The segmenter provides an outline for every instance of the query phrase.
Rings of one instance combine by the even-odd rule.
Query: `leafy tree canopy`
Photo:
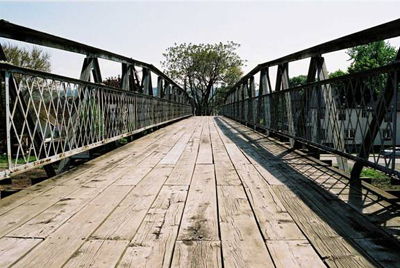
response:
[[[340,69],[337,70],[331,73],[329,73],[329,78],[333,78],[345,75],[346,74],[348,74]]]
[[[350,73],[360,72],[361,71],[379,67],[384,66],[393,62],[396,58],[397,52],[395,47],[391,46],[389,42],[382,41],[378,41],[372,43],[351,48],[347,49],[346,53],[349,55],[350,66],[348,67],[347,71],[343,71],[339,69],[329,74],[329,78],[333,78],[345,75],[345,74]],[[307,78],[305,75],[301,75],[294,77],[290,78],[290,87],[295,87],[301,85],[306,84]],[[384,84],[384,81],[381,81],[381,84]]]
[[[305,75],[298,75],[300,76],[296,76],[289,79],[289,83],[290,87],[295,87],[303,85],[307,83],[307,76]]]
[[[23,48],[9,43],[4,43],[0,45],[2,47],[8,62],[14,65],[41,71],[49,72],[51,71],[50,54],[46,52],[42,49],[35,46],[31,49],[24,47]]]
[[[357,72],[374,68],[380,67],[388,64],[394,61],[396,56],[396,51],[395,47],[391,46],[389,42],[382,41],[379,41],[364,45],[363,45],[348,49],[346,53],[349,55],[351,63],[348,69],[348,72],[351,73]]]
[[[210,113],[212,108],[215,104],[215,99],[222,99],[226,89],[233,85],[242,75],[241,68],[245,62],[237,55],[236,50],[240,45],[230,41],[225,43],[209,44],[198,44],[186,43],[167,48],[164,54],[165,60],[161,63],[167,74],[179,84],[187,90],[194,102],[196,109],[196,114],[201,115],[205,115]]]

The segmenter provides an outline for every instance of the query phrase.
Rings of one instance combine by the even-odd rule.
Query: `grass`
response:
[[[2,155],[1,157],[0,155],[0,170],[3,170],[8,168],[8,160],[6,155]],[[30,156],[28,163],[35,161],[37,159],[33,156]],[[20,158],[17,161],[18,164],[25,164],[25,163],[24,159]],[[13,158],[12,161],[12,163],[15,163],[15,158]]]
[[[361,177],[365,177],[373,179],[379,178],[383,178],[391,180],[390,179],[390,177],[389,177],[384,173],[380,171],[375,170],[370,168],[363,168],[363,170],[361,172]]]
[[[371,184],[374,186],[384,190],[387,189],[399,189],[400,191],[400,186],[398,185],[392,185],[391,182],[391,178],[384,173],[370,168],[363,168],[363,169],[360,176],[361,177],[371,178]]]

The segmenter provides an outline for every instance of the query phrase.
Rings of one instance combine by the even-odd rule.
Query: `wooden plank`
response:
[[[157,164],[157,166],[141,180],[127,197],[99,228],[93,235],[93,238],[98,239],[118,239],[131,240],[138,229],[148,210],[173,169],[174,165],[167,165]],[[177,142],[182,135],[176,135],[166,142],[165,142],[160,152],[166,155],[163,159],[175,158],[175,155],[167,155],[168,151],[175,145],[176,147]],[[190,132],[194,129],[194,125],[190,125],[192,126],[186,131]]]
[[[76,191],[59,200],[58,202],[18,228],[8,234],[7,236],[18,237],[23,237],[27,238],[31,237],[40,238],[45,238],[65,222],[91,200],[100,193],[96,188],[80,188]]]
[[[32,239],[10,238],[2,238],[0,241],[0,267],[9,267],[21,258],[41,242],[42,242],[42,239]]]
[[[179,122],[174,124],[175,128],[172,127],[172,125],[149,134],[136,140],[99,157],[92,160],[84,164],[85,165],[89,163],[92,167],[91,172],[95,173],[99,171],[104,170],[104,166],[111,168],[117,165],[124,167],[127,162],[132,166],[132,161],[136,161],[145,157],[150,154],[159,147],[163,140],[167,140],[170,136],[180,132],[185,129],[185,125],[183,125],[183,122]],[[73,184],[77,181],[72,180],[77,176],[68,178],[68,171],[65,176],[69,179],[63,180],[57,180],[57,184],[62,184],[66,185]]]
[[[115,185],[136,186],[151,170],[155,167],[157,163],[156,161],[160,161],[161,160],[163,155],[161,153],[155,152],[143,161],[137,166],[133,169],[123,175],[117,180],[112,184]]]
[[[218,195],[219,217],[221,232],[221,241],[225,267],[242,267],[254,268],[261,267],[275,267],[268,251],[256,222],[254,215],[244,190],[242,186],[218,186]]]
[[[210,133],[214,158],[217,181],[217,185],[240,185],[242,184],[238,175],[231,161],[223,143],[217,131],[213,119],[209,125],[210,129]]]
[[[62,180],[66,178],[73,178],[82,174],[88,171],[92,167],[89,165],[85,165],[79,168],[75,168],[69,171],[68,174],[61,174],[55,177],[51,178],[39,183],[29,187],[21,191],[6,198],[0,199],[0,216],[13,209],[52,189],[52,185],[54,185],[56,180]]]
[[[157,166],[138,184],[112,213],[101,225],[92,236],[95,239],[107,239],[128,240],[132,239],[139,227],[148,210],[156,197],[162,186],[172,170],[172,167],[168,166]]]
[[[399,267],[400,261],[399,247],[398,243],[394,242],[393,239],[387,240],[389,239],[354,239],[363,249],[366,252],[382,265],[384,267]]]
[[[245,186],[245,189],[250,199],[249,200],[254,210],[265,239],[277,240],[288,239],[303,239],[305,238],[293,219],[275,194],[271,187],[257,171],[253,165],[250,164],[239,166],[237,170]]]
[[[196,165],[192,180],[184,213],[181,226],[179,232],[178,240],[183,241],[191,240],[198,241],[219,241],[217,207],[215,178],[214,169],[214,165]]]
[[[177,241],[172,263],[171,268],[207,268],[211,267],[216,268],[222,268],[221,246],[219,241]]]
[[[63,185],[68,185],[85,184],[90,187],[98,187],[103,184],[107,184],[106,180],[115,180],[115,178],[120,176],[126,174],[129,169],[130,168],[135,166],[142,162],[150,156],[156,152],[160,153],[165,154],[185,132],[187,128],[178,128],[179,130],[165,135],[159,139],[156,143],[149,146],[137,152],[133,152],[120,161],[114,161],[110,160],[109,163],[105,164],[104,168],[95,170],[89,173],[85,176],[81,176],[63,183]],[[103,175],[108,174],[108,177]]]
[[[115,208],[128,193],[132,187],[124,186],[110,186],[58,229],[45,240],[36,247],[21,260],[15,264],[15,267],[60,267],[78,250],[90,235],[106,218]]]
[[[306,199],[310,200],[309,205],[310,207],[315,206],[319,208],[327,217],[339,227],[342,233],[351,238],[385,238],[390,239],[390,236],[378,227],[369,221],[345,203],[318,186],[309,182],[306,178],[298,173],[285,167],[286,168],[282,168],[282,173],[289,177],[292,184],[291,189],[297,189],[296,194],[304,200]],[[339,217],[336,215],[342,215]]]
[[[139,167],[137,166],[140,162],[134,162],[129,166],[123,166],[121,169],[118,164],[114,167],[103,173],[99,171],[87,174],[93,178],[91,179],[85,176],[86,180],[90,180],[82,188],[63,199],[38,215],[29,222],[19,228],[10,234],[11,236],[26,237],[39,237],[44,238],[65,222],[70,217],[91,200],[97,196],[102,190],[123,175],[135,173]],[[146,160],[145,164],[151,167],[146,171],[148,172],[159,162],[164,155],[160,152],[153,153],[154,157],[140,158],[137,160],[142,162]],[[142,177],[136,176],[137,182],[131,180],[130,183],[120,183],[116,185],[134,185],[144,177],[148,173],[144,173]],[[93,187],[98,188],[94,190],[90,188]]]
[[[200,146],[196,164],[213,164],[213,158],[211,145],[210,136],[210,132],[209,127],[207,123],[208,117],[205,121],[202,134],[201,133]]]
[[[324,216],[323,212],[315,208],[312,209],[297,197],[298,196],[285,186],[280,186],[272,186],[275,192],[290,214],[307,237],[310,242],[329,267],[374,267],[377,265],[367,254],[363,252],[349,239],[347,240],[343,239],[337,231],[338,230],[337,226]]]
[[[107,267],[114,268],[117,264],[123,252],[127,246],[129,242],[121,240],[117,241],[109,240],[90,240],[85,242],[81,248],[73,254],[73,255],[63,267],[65,268],[82,267]]]
[[[326,267],[308,241],[309,240],[295,240],[267,241],[268,248],[271,253],[272,257],[277,268],[295,267],[304,268],[319,268]]]
[[[361,231],[369,237],[373,234],[378,234],[379,230],[371,224],[366,223],[365,215],[370,222],[377,223],[387,232],[395,236],[398,232],[398,226],[400,226],[400,217],[390,212],[391,216],[384,218],[382,216],[384,211],[391,211],[391,204],[381,199],[375,194],[363,187],[359,189],[351,184],[347,178],[329,169],[325,166],[321,164],[304,157],[296,152],[285,152],[286,148],[276,143],[269,141],[267,142],[265,138],[261,139],[259,134],[243,126],[240,126],[242,132],[246,131],[248,137],[253,138],[252,142],[265,149],[260,154],[266,159],[271,159],[270,156],[265,157],[264,152],[269,151],[273,148],[281,147],[279,156],[283,162],[274,165],[280,169],[284,167],[292,168],[298,176],[300,173],[308,179],[316,183],[331,193],[334,194],[355,210],[355,211],[345,207],[343,212],[347,217],[346,221],[341,224],[343,230],[351,237],[362,237]],[[326,192],[324,199],[334,200],[335,199]],[[334,220],[339,221],[343,218],[335,218],[335,211],[330,214]],[[285,175],[289,173],[286,169],[280,174]],[[353,216],[356,212],[361,216]],[[339,202],[334,202],[334,204],[342,204]],[[372,227],[368,229],[367,225]],[[319,192],[323,192],[321,188]]]
[[[142,223],[130,245],[127,249],[120,262],[119,267],[133,267],[138,268],[146,267],[150,268],[155,267],[169,267],[171,260],[181,218],[187,194],[188,186],[164,186],[146,215]]]
[[[293,152],[288,152],[288,148],[271,139],[266,139],[265,136],[250,129],[229,119],[223,119],[233,126],[239,128],[242,133],[246,132],[247,136],[254,139],[250,142],[255,143],[265,149],[263,152],[278,156],[277,161],[283,161],[287,165],[307,176],[311,180],[315,182],[328,191],[337,196],[360,214],[367,217],[368,220],[378,225],[386,231],[396,237],[400,224],[400,216],[396,215],[392,213],[392,205],[379,197],[374,193],[364,187],[360,188],[354,186],[350,184],[349,180],[342,175],[336,173],[320,163],[305,157],[301,153]],[[261,154],[264,158],[266,154]],[[270,161],[271,158],[266,158]],[[349,195],[350,191],[353,194]]]
[[[159,139],[156,139],[166,134],[170,130],[180,131],[184,126],[184,122],[180,122],[180,126],[178,123],[159,130],[135,141],[129,144],[90,161],[80,166],[69,171],[39,183],[4,199],[0,199],[0,215],[1,215],[17,207],[50,190],[52,185],[72,185],[75,183],[67,183],[67,181],[73,181],[78,177],[86,176],[88,173],[92,173],[86,178],[91,178],[93,173],[97,174],[96,171],[103,169],[103,165],[107,164],[108,166],[113,163],[122,164],[118,161],[125,158],[129,155],[144,150]]]
[[[248,160],[241,151],[235,144],[226,143],[225,146],[230,157],[239,175],[241,180],[244,185],[252,207],[253,207],[256,217],[265,239],[281,240],[284,239],[306,239],[289,214],[274,193],[265,179]],[[223,140],[225,144],[227,138],[226,136]]]
[[[277,178],[277,177],[270,173],[270,167],[271,167],[259,153],[260,152],[256,151],[257,147],[250,144],[250,140],[246,139],[246,137],[241,134],[235,129],[231,128],[224,124],[231,132],[231,135],[227,134],[223,134],[219,128],[220,135],[224,136],[224,141],[230,139],[235,142],[235,144],[240,148],[239,150],[245,155],[248,160],[243,163],[249,163],[253,164],[255,168],[259,171],[267,182],[272,185],[283,185],[284,181],[282,177]],[[230,147],[234,147],[233,145],[229,145]],[[238,150],[233,148],[232,148],[232,150]],[[235,160],[238,161],[240,160]]]
[[[64,198],[77,189],[79,187],[73,186],[56,186],[44,194],[37,197],[25,203],[14,209],[9,211],[1,216],[0,227],[0,238],[17,228],[45,210],[53,205],[61,199]]]
[[[168,165],[175,165],[178,161],[186,147],[188,143],[196,129],[197,128],[194,127],[190,128],[190,131],[188,131],[181,137],[177,143],[168,153],[161,161],[160,164]]]
[[[193,174],[195,165],[197,158],[200,142],[200,137],[202,132],[203,126],[202,124],[199,124],[190,140],[188,142],[185,149],[182,154],[174,169],[165,184],[168,185],[189,185]]]

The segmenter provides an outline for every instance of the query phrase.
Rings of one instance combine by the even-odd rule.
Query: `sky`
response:
[[[237,52],[243,59],[247,60],[244,72],[248,72],[257,65],[324,42],[399,18],[400,14],[400,1],[229,1],[120,1],[77,1],[65,2],[55,1],[37,2],[33,1],[25,2],[6,2],[0,0],[0,18],[21,25],[84,43],[150,63],[160,68],[164,50],[176,43],[213,43],[231,41],[241,44]],[[52,49],[47,49],[52,56],[52,72],[78,78],[84,56]],[[349,64],[348,57],[343,51],[325,55],[328,71],[334,71],[340,68],[345,70]],[[120,73],[120,64],[104,61],[100,61],[103,77],[114,76]],[[307,73],[309,60],[289,64],[290,77]],[[400,47],[400,39],[389,40],[393,46]],[[0,42],[9,41],[0,38]]]

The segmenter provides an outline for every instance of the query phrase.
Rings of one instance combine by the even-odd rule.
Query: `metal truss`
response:
[[[54,170],[50,164],[68,157],[140,132],[158,126],[192,115],[192,108],[188,94],[180,87],[154,66],[79,43],[23,27],[0,20],[0,36],[87,55],[82,68],[80,80],[44,72],[19,67],[8,64],[4,53],[0,45],[0,81],[2,97],[1,107],[5,116],[2,120],[6,125],[5,134],[2,140],[6,141],[8,167],[0,171],[0,178],[2,178],[40,166],[44,166],[48,175],[55,175]],[[121,63],[122,71],[121,85],[117,88],[103,85],[98,58],[107,59]],[[157,88],[152,87],[152,76],[157,75]]]
[[[400,70],[399,53],[394,63],[386,66],[335,78],[329,79],[325,61],[322,54],[393,37],[400,36],[400,19],[350,35],[268,62],[259,65],[241,79],[228,93],[225,105],[220,108],[222,114],[246,124],[266,130],[267,134],[272,134],[288,138],[293,148],[301,144],[310,148],[336,154],[339,168],[349,172],[348,159],[355,162],[351,172],[352,178],[359,178],[362,168],[366,166],[380,170],[395,178],[400,178],[400,170],[395,166],[400,164],[400,134],[399,126],[400,100],[399,96],[400,90],[399,76]],[[290,62],[310,57],[310,62],[306,85],[295,87],[290,87],[288,71]],[[274,90],[272,90],[268,69],[273,66],[277,66],[277,76]],[[260,79],[257,97],[256,95],[254,75],[259,73]]]

